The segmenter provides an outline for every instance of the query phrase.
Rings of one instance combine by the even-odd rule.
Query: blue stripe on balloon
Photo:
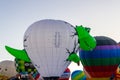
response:
[[[118,45],[114,46],[116,45],[112,46],[97,46],[94,50],[90,51],[87,51],[81,50],[79,53],[81,59],[84,58],[111,58],[109,57],[113,58],[116,57],[120,57],[120,46],[116,46]]]

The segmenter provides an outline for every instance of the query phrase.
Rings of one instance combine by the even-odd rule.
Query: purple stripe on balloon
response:
[[[107,45],[103,46],[98,46],[94,49],[91,51],[87,51],[81,50],[79,53],[81,59],[85,59],[98,58],[119,58],[120,56],[120,46],[116,45]]]
[[[95,50],[96,49],[99,49],[97,50],[102,49],[120,49],[120,46],[118,45],[106,45],[102,46],[96,46]]]

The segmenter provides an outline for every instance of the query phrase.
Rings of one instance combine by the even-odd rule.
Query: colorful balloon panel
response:
[[[71,76],[71,80],[86,80],[86,77],[83,71],[79,70],[76,70],[72,72]]]
[[[21,72],[33,73],[37,72],[36,68],[34,66],[31,62],[27,62],[23,60],[15,58],[15,62],[17,62],[15,64],[17,72],[21,73],[19,72],[23,73]]]
[[[15,58],[15,63],[16,71],[22,75],[31,74],[34,79],[38,77],[39,78],[38,76],[40,75],[37,70],[31,62],[27,62],[23,60]]]
[[[97,45],[95,49],[91,51],[87,51],[81,50],[79,54],[81,59],[81,61],[83,65],[83,66],[88,73],[93,78],[97,78],[97,79],[102,77],[103,78],[105,78],[107,80],[107,78],[111,79],[110,78],[117,68],[118,64],[119,66],[120,56],[120,48],[114,40],[108,37],[102,36],[99,36],[95,37],[95,38],[97,42]],[[93,80],[95,79],[91,79]],[[100,79],[102,80],[104,79]]]

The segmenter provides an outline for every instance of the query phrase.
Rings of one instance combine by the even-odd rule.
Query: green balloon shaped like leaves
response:
[[[77,36],[78,34],[78,39],[80,46],[81,49],[84,50],[88,50],[86,51],[90,50],[93,50],[96,46],[96,41],[94,37],[93,37],[89,34],[90,28],[84,27],[82,25],[81,26],[77,26],[75,27],[76,33]]]

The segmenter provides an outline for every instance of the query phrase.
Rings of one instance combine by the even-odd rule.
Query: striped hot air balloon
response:
[[[86,77],[83,71],[81,70],[76,70],[72,72],[71,76],[71,80],[86,80]]]
[[[96,36],[95,38],[97,42],[97,45],[95,49],[91,51],[87,51],[81,50],[79,54],[84,68],[91,77],[91,79],[86,79],[89,80],[110,80],[111,76],[113,75],[117,68],[120,62],[120,48],[114,40],[108,37],[104,36]]]

